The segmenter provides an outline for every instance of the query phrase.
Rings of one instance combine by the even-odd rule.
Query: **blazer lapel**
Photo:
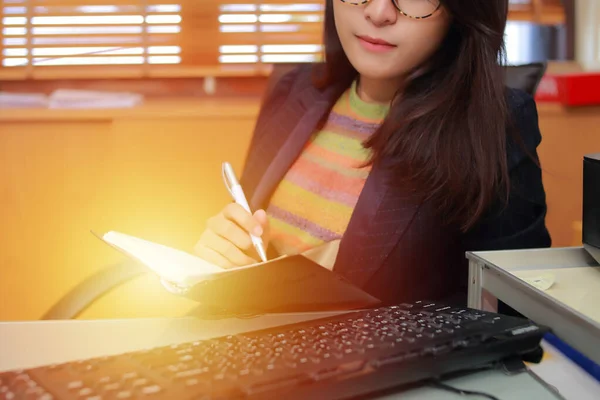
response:
[[[291,110],[275,117],[275,123],[264,125],[271,125],[271,131],[266,133],[258,146],[262,148],[261,157],[262,171],[253,171],[253,174],[261,174],[250,198],[251,207],[255,209],[263,207],[276,186],[283,178],[291,166],[301,153],[304,147],[332,106],[334,101],[331,97],[332,91],[321,92],[310,86],[303,89],[297,96],[293,96],[282,109]],[[265,149],[272,149],[272,151],[265,151]]]
[[[400,240],[407,240],[411,232],[411,224],[415,219],[420,208],[420,203],[413,194],[391,183],[390,174],[383,166],[374,166],[366,181],[350,220],[345,234],[340,244],[340,249],[333,270],[358,286],[364,286],[389,257]]]
[[[346,233],[340,243],[339,251],[333,270],[359,286],[364,286],[389,257],[398,242],[410,233],[410,228],[420,206],[412,194],[390,183],[390,173],[382,166],[374,166],[366,181],[350,220]],[[282,112],[271,115],[257,127],[256,135],[261,138],[250,151],[245,172],[249,186],[244,188],[250,192],[250,204],[252,209],[264,208],[272,192],[301,153],[308,140],[326,116],[341,93],[342,89],[333,87],[323,92],[316,89],[311,85],[307,85],[296,94],[289,97],[285,104],[279,108]]]

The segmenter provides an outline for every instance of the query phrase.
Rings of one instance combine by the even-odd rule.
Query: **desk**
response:
[[[596,363],[600,365],[600,316],[598,312],[598,303],[600,299],[600,266],[583,247],[557,248],[466,253],[469,260],[469,282],[468,307],[495,311],[494,301],[500,300],[537,323],[548,327],[562,340]],[[569,392],[578,395],[577,388],[600,399],[600,384],[578,367],[571,369],[577,376],[557,380],[556,372],[545,370],[546,366],[542,364],[532,368],[547,381],[558,382],[559,386],[569,381],[579,381],[569,387],[559,387],[561,393]],[[533,281],[541,277],[552,283],[549,287],[538,285]],[[566,362],[567,358],[555,350],[554,354],[559,356]]]
[[[204,320],[192,318],[158,319],[74,321],[45,321],[0,323],[0,371],[12,369],[25,368],[119,353],[237,333],[319,318],[333,313],[269,315],[251,319]],[[500,371],[492,370],[450,380],[446,382],[462,389],[476,390],[494,394],[501,399],[553,400],[562,398],[552,392],[548,387],[536,380],[533,374],[524,373],[509,377]],[[397,394],[384,395],[381,399],[389,400],[399,398],[413,400],[425,398],[429,400],[446,399],[460,399],[465,397],[426,386]],[[586,400],[594,398],[581,395],[574,397],[564,397],[568,399]]]
[[[600,365],[600,317],[597,306],[600,301],[600,266],[583,247],[541,249],[468,253],[469,265],[469,307],[480,309],[483,307],[483,296],[485,292],[507,304],[536,323],[550,327],[556,335],[596,363]],[[552,285],[545,289],[539,289],[524,280],[535,276],[552,278]]]

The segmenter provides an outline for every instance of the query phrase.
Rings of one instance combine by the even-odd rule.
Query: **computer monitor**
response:
[[[583,243],[586,250],[600,263],[600,153],[586,155],[584,158],[583,177]]]

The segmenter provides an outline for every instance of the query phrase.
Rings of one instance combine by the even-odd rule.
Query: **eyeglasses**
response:
[[[391,0],[394,5],[402,15],[414,19],[425,19],[431,17],[441,6],[441,0]],[[339,0],[348,5],[360,6],[368,3],[372,0]]]

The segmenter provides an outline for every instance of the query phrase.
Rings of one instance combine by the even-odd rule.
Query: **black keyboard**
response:
[[[116,399],[229,399],[255,398],[276,399],[335,399],[355,396],[483,366],[510,356],[518,356],[539,350],[539,343],[546,330],[526,320],[464,308],[456,308],[428,302],[408,304],[362,311],[259,331],[86,360],[23,370],[0,373],[0,399],[82,399],[93,400]]]

